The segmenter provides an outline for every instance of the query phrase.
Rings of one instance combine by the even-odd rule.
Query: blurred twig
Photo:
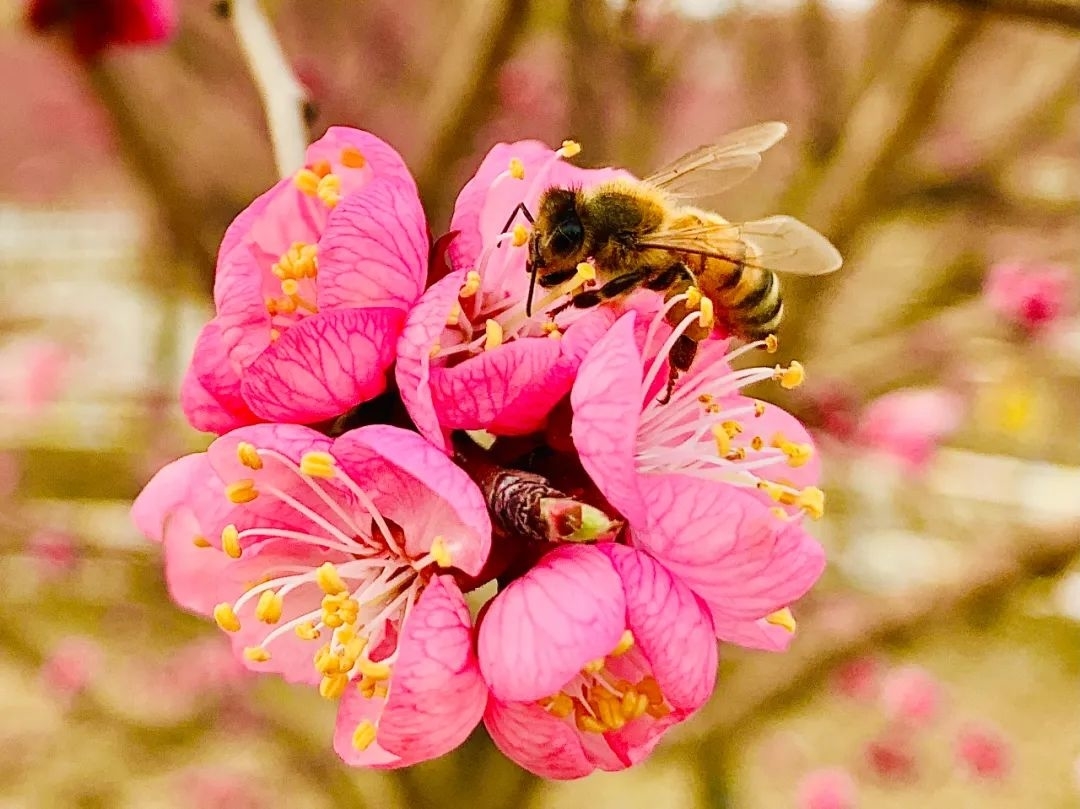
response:
[[[707,706],[696,725],[709,731],[691,739],[692,725],[684,743],[668,750],[674,753],[704,745],[722,747],[736,734],[757,726],[761,716],[806,696],[840,662],[882,644],[915,635],[929,627],[959,616],[967,609],[1006,597],[1032,579],[1059,573],[1080,555],[1080,526],[1040,534],[1025,531],[1009,545],[979,554],[961,574],[948,582],[887,598],[875,593],[854,597],[839,610],[824,607],[803,621],[799,640],[787,655],[758,655],[744,663],[724,681],[717,698]]]
[[[1080,30],[1080,4],[1066,0],[913,0],[916,2],[955,6],[980,12],[988,12],[995,15],[1034,23],[1059,27],[1072,31]]]
[[[842,76],[837,64],[833,41],[836,36],[832,28],[827,5],[821,0],[806,0],[799,18],[799,26],[808,81],[811,89],[812,99],[809,113],[808,142],[812,159],[819,160],[834,149],[842,119],[837,116]]]
[[[493,103],[495,78],[501,66],[512,53],[519,35],[524,30],[530,0],[469,0],[459,12],[457,27],[445,37],[446,46],[438,63],[432,70],[433,82],[423,108],[417,116],[425,139],[419,151],[417,178],[422,197],[432,211],[441,209],[451,190],[446,182],[447,168],[471,152],[474,132],[487,117]]]
[[[305,92],[292,70],[268,20],[258,0],[231,0],[231,17],[237,39],[263,103],[279,176],[287,176],[302,166],[308,141],[308,133],[304,118]]]

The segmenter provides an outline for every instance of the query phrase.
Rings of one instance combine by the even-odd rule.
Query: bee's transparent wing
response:
[[[767,122],[730,133],[716,143],[700,147],[682,156],[645,179],[645,182],[683,200],[714,196],[748,178],[760,165],[762,153],[783,138],[787,131],[787,126],[779,122]]]
[[[649,234],[640,246],[679,252],[691,253],[733,260],[743,260],[748,264],[783,273],[807,276],[821,275],[837,271],[842,264],[842,258],[834,246],[822,235],[797,219],[787,216],[774,216],[763,219],[741,223],[710,223]]]

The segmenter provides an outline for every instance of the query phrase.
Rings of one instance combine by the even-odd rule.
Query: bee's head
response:
[[[537,283],[543,287],[552,287],[569,279],[575,274],[577,265],[588,258],[589,248],[587,234],[580,218],[582,193],[579,189],[551,188],[546,191],[540,199],[529,247],[529,270],[536,273]]]

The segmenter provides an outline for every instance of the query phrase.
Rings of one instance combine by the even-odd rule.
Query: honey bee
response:
[[[774,333],[781,321],[784,309],[777,272],[816,276],[838,270],[843,260],[833,245],[821,234],[791,216],[774,216],[750,222],[729,222],[713,212],[688,205],[689,200],[715,195],[747,178],[760,165],[761,155],[788,132],[785,123],[769,122],[732,132],[719,142],[693,150],[641,181],[615,180],[591,189],[550,187],[541,195],[529,240],[528,269],[532,276],[525,312],[531,317],[534,287],[553,288],[575,277],[579,263],[589,261],[596,270],[596,287],[576,292],[557,312],[568,306],[587,308],[624,297],[641,287],[664,293],[666,302],[679,294],[691,296],[673,306],[665,317],[677,326],[696,306],[712,308],[716,328],[749,341]],[[699,343],[710,335],[714,328],[704,316],[689,326],[670,349],[668,385],[662,403],[669,399],[679,374],[690,369]]]

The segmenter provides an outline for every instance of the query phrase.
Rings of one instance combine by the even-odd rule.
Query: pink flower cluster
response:
[[[457,198],[444,274],[429,285],[429,236],[415,183],[395,150],[368,133],[336,126],[308,149],[306,166],[258,198],[230,227],[220,248],[213,319],[202,329],[182,391],[183,408],[194,427],[219,434],[206,451],[179,459],[158,472],[134,503],[133,520],[146,536],[163,544],[169,592],[181,607],[215,618],[248,668],[312,686],[339,705],[333,746],[347,763],[380,769],[410,765],[451,751],[483,720],[497,746],[522,766],[545,777],[571,778],[630,766],[646,757],[667,730],[702,707],[716,683],[717,639],[758,649],[786,649],[796,628],[789,606],[805,594],[823,572],[823,551],[803,527],[803,516],[820,517],[819,466],[807,433],[793,416],[739,392],[745,384],[773,380],[791,388],[802,379],[801,365],[732,368],[735,357],[773,347],[772,340],[732,349],[725,341],[707,342],[667,404],[660,405],[669,348],[698,313],[673,329],[658,294],[643,291],[624,304],[547,315],[574,286],[541,296],[531,316],[523,311],[529,281],[522,228],[504,224],[520,202],[531,208],[552,184],[590,186],[624,174],[569,166],[576,143],[553,150],[534,140],[495,146]],[[569,522],[575,542],[539,540],[525,529],[533,509]],[[582,508],[552,514],[543,498],[513,494],[539,480]],[[499,592],[482,607],[466,594],[495,579]],[[520,489],[492,490],[490,469],[502,469]],[[604,532],[589,526],[589,514],[609,515]]]
[[[82,58],[91,59],[112,45],[129,45],[164,41],[174,33],[178,23],[178,11],[172,0],[29,0],[26,10],[27,20],[31,27],[40,31],[62,26],[66,28],[76,53]]]

